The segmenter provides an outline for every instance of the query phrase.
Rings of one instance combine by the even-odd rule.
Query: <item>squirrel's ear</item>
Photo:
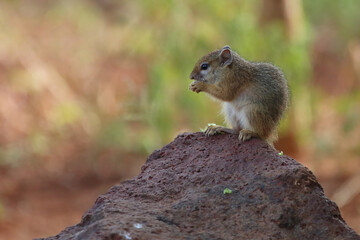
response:
[[[230,48],[231,47],[225,46],[222,50],[219,56],[221,64],[224,66],[230,65],[232,62],[233,58]]]

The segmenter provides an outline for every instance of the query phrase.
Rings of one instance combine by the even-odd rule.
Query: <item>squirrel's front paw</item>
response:
[[[189,88],[190,90],[195,92],[198,93],[202,91],[203,89],[202,90],[203,86],[203,83],[199,81],[193,81],[189,86]]]

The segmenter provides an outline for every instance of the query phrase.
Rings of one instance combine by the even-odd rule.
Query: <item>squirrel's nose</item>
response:
[[[194,80],[195,78],[195,74],[193,73],[190,74],[190,79]]]

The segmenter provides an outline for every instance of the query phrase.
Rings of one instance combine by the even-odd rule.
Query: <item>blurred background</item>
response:
[[[198,130],[210,122],[223,123],[219,105],[203,94],[196,94],[188,90],[190,72],[198,58],[215,49],[229,45],[247,60],[271,62],[283,69],[291,88],[292,104],[280,127],[280,137],[277,148],[310,168],[318,178],[328,197],[337,203],[346,222],[356,231],[360,231],[360,2],[356,0],[246,0],[242,1],[168,0],[139,0],[125,1],[97,0],[6,0],[0,2],[0,239],[25,239],[55,235],[67,226],[78,223],[83,213],[92,206],[97,196],[121,180],[135,176],[150,153],[168,143],[181,132]]]

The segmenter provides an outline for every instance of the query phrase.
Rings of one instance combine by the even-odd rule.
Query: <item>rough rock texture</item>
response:
[[[358,235],[345,224],[335,203],[326,198],[321,187],[312,173],[298,162],[284,155],[280,156],[265,143],[256,138],[241,144],[235,135],[227,134],[205,138],[202,133],[186,133],[179,136],[171,143],[150,155],[139,176],[111,188],[108,192],[97,199],[94,206],[85,214],[79,224],[67,228],[58,235],[47,239],[190,239],[302,239],[360,239]],[[232,194],[224,194],[224,188],[232,189]]]

